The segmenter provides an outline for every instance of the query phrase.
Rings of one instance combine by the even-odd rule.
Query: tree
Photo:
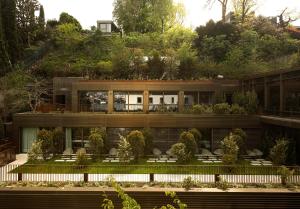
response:
[[[59,23],[60,24],[73,24],[76,28],[77,31],[81,31],[82,29],[82,27],[78,20],[71,15],[67,14],[69,13],[64,12],[60,14]]]
[[[142,33],[153,32],[163,32],[170,27],[181,21],[184,14],[182,5],[178,4],[174,4],[173,0],[114,0],[114,7],[113,16],[117,23],[122,29],[125,33],[136,32]]]
[[[32,83],[26,86],[25,88],[27,88],[27,93],[28,101],[27,99],[28,104],[33,112],[36,112],[37,109],[41,104],[44,100],[43,96],[44,96],[48,95],[48,91],[45,80],[39,80],[35,78]]]
[[[289,11],[288,13],[288,8],[286,8],[277,16],[279,20],[278,24],[279,26],[279,27],[284,29],[288,26],[291,25],[289,24],[297,20],[299,18],[295,18],[291,17],[291,13]]]
[[[30,150],[28,153],[28,161],[34,161],[38,160],[41,155],[42,157],[42,152],[43,154],[41,147],[42,149],[42,141],[40,140],[36,140],[38,141],[33,142]]]
[[[0,77],[2,74],[2,76],[7,72],[9,67],[11,68],[12,67],[10,61],[9,55],[8,54],[5,40],[3,27],[2,20],[2,1],[0,1],[0,66],[2,69],[0,73]]]
[[[39,12],[39,14],[37,22],[38,26],[37,37],[39,39],[43,39],[45,36],[45,25],[46,27],[45,19],[45,15],[43,5],[40,5]]]
[[[55,128],[53,131],[52,135],[53,141],[53,153],[56,154],[61,154],[63,151],[63,147],[65,138],[65,134],[62,128],[58,127],[60,128]]]
[[[132,150],[134,157],[136,161],[141,157],[144,155],[145,141],[145,139],[142,132],[137,130],[133,131],[131,131],[126,137],[132,148]]]
[[[227,7],[229,0],[217,0],[221,5],[222,9],[222,22],[225,22],[226,15],[227,11]],[[212,6],[216,1],[216,0],[207,0],[207,4]]]
[[[180,134],[180,136],[179,141],[177,142],[185,144],[187,151],[188,152],[190,152],[191,156],[192,157],[193,157],[197,150],[197,144],[195,140],[194,135],[190,132],[185,131]]]
[[[117,151],[118,155],[118,156],[120,160],[120,162],[129,162],[131,157],[133,153],[132,154],[132,149],[130,144],[126,138],[120,135],[120,140],[118,144],[118,150],[117,148],[118,152]]]
[[[256,5],[256,0],[233,0],[232,3],[233,1],[234,14],[239,21],[243,24],[247,21],[248,17],[253,13],[254,8]]]
[[[104,146],[104,142],[102,137],[100,129],[96,128],[92,128],[94,129],[91,129],[89,137],[88,136],[89,142],[89,148],[92,154],[92,158],[94,159],[99,158],[101,154],[103,151]]]
[[[3,41],[1,48],[4,53],[3,55],[8,65],[7,67],[11,70],[12,70],[13,63],[14,64],[15,64],[20,55],[19,52],[18,36],[16,18],[16,2],[11,0],[1,0],[2,26]]]
[[[36,20],[35,12],[39,10],[39,4],[37,0],[16,0],[16,7],[17,11],[16,14],[17,22],[17,26],[19,34],[19,37],[22,42],[22,47],[30,47],[31,45],[31,41],[36,37],[37,27],[38,26]]]
[[[41,141],[41,148],[43,160],[47,160],[51,153],[53,153],[53,134],[52,132],[48,130],[43,129],[39,131],[37,135],[37,140],[40,141]]]
[[[276,140],[276,144],[271,148],[270,153],[270,157],[275,165],[281,165],[285,164],[287,156],[288,145],[289,143],[287,139],[283,138]]]
[[[144,128],[142,131],[145,141],[145,154],[152,154],[153,146],[153,134],[151,130],[152,129]]]
[[[224,152],[222,160],[225,165],[228,165],[235,164],[237,160],[239,148],[235,139],[231,132],[230,135],[224,138],[222,142],[221,140],[221,146]]]

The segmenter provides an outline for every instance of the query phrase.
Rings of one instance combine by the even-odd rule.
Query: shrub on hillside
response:
[[[141,131],[135,130],[136,131],[131,131],[126,137],[131,146],[134,157],[136,161],[141,157],[144,155],[145,141],[145,139]]]
[[[272,161],[275,165],[281,165],[285,164],[287,156],[288,145],[289,143],[287,139],[283,138],[277,140],[275,145],[271,148],[270,153],[270,157]]]
[[[230,114],[231,110],[230,105],[227,103],[221,103],[219,104],[215,104],[213,107],[213,112],[216,114]]]
[[[188,152],[190,153],[192,157],[193,157],[197,150],[197,144],[193,134],[190,132],[185,131],[180,134],[180,136],[179,141],[177,142],[185,144],[187,151]]]

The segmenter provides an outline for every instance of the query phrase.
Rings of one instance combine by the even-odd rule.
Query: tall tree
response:
[[[134,32],[146,33],[149,32],[163,32],[176,23],[181,22],[184,15],[184,8],[182,4],[175,4],[173,0],[114,0],[114,8],[113,15],[117,23],[122,29],[125,33]]]
[[[42,31],[44,31],[45,27],[45,15],[43,5],[40,5],[39,14],[38,21],[39,29]]]
[[[14,0],[1,0],[2,19],[2,23],[3,41],[4,41],[2,47],[4,47],[3,49],[5,53],[5,58],[7,61],[10,67],[14,64],[15,64],[19,56],[19,51],[17,34],[16,19],[16,5]],[[5,51],[4,49],[5,47],[6,49]]]
[[[35,38],[37,27],[35,12],[39,9],[39,5],[37,0],[16,0],[17,16],[17,25],[20,37],[21,42],[22,40],[23,47],[30,47],[31,43],[31,41]]]
[[[4,75],[6,71],[6,67],[7,67],[9,62],[9,58],[7,53],[5,43],[3,30],[2,21],[2,9],[1,4],[2,6],[2,1],[0,1],[0,66],[2,70],[1,69],[0,75]]]
[[[63,12],[60,14],[59,23],[60,24],[73,24],[77,29],[79,32],[82,28],[82,27],[78,20],[72,16],[65,12]]]
[[[243,24],[251,14],[253,11],[257,3],[256,0],[233,0],[232,2],[233,4],[234,12],[239,21]]]
[[[227,8],[229,0],[211,0],[207,0],[207,4],[210,5],[212,5],[217,1],[221,4],[222,10],[222,21],[225,22],[227,10]]]

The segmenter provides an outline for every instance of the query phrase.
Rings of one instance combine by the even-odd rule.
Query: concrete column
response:
[[[282,76],[282,74],[280,74],[280,112],[283,112],[285,109],[285,103],[284,99],[285,101],[284,90],[284,84]]]
[[[269,107],[269,88],[267,82],[267,78],[264,78],[264,108],[266,111]]]
[[[77,112],[79,111],[78,106],[79,101],[78,98],[78,91],[76,90],[72,90],[72,112]]]
[[[149,91],[145,90],[143,93],[143,111],[144,113],[148,113],[149,111]]]
[[[184,91],[179,91],[178,96],[178,110],[179,112],[183,112],[184,110]]]
[[[114,91],[110,90],[108,92],[108,110],[107,110],[109,114],[112,113],[113,113],[114,109],[114,99],[113,92]]]

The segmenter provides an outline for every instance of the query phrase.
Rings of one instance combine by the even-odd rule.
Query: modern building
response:
[[[14,136],[18,152],[28,152],[39,129],[61,127],[65,129],[65,148],[75,149],[87,146],[87,139],[89,128],[98,127],[105,128],[108,135],[108,146],[115,147],[120,134],[126,134],[131,130],[149,128],[154,132],[154,146],[164,151],[177,141],[182,130],[193,128],[198,128],[203,133],[204,141],[202,146],[213,151],[219,147],[219,142],[234,128],[243,128],[248,136],[248,148],[259,148],[262,143],[262,135],[265,130],[274,126],[278,126],[282,132],[292,133],[296,141],[297,152],[300,152],[300,119],[297,115],[300,111],[300,70],[293,70],[254,76],[239,81],[222,79],[214,80],[180,81],[142,80],[138,81],[130,80],[86,80],[82,78],[53,78],[53,110],[45,113],[36,113],[28,112],[14,115]],[[253,90],[257,92],[260,104],[260,115],[240,115],[190,114],[186,110],[195,104],[216,104],[221,98],[230,104],[232,100],[232,94],[238,90]],[[285,116],[294,116],[292,118]]]
[[[97,29],[101,31],[103,34],[107,34],[108,35],[115,32],[119,32],[119,30],[115,23],[111,20],[98,20],[97,23]]]

